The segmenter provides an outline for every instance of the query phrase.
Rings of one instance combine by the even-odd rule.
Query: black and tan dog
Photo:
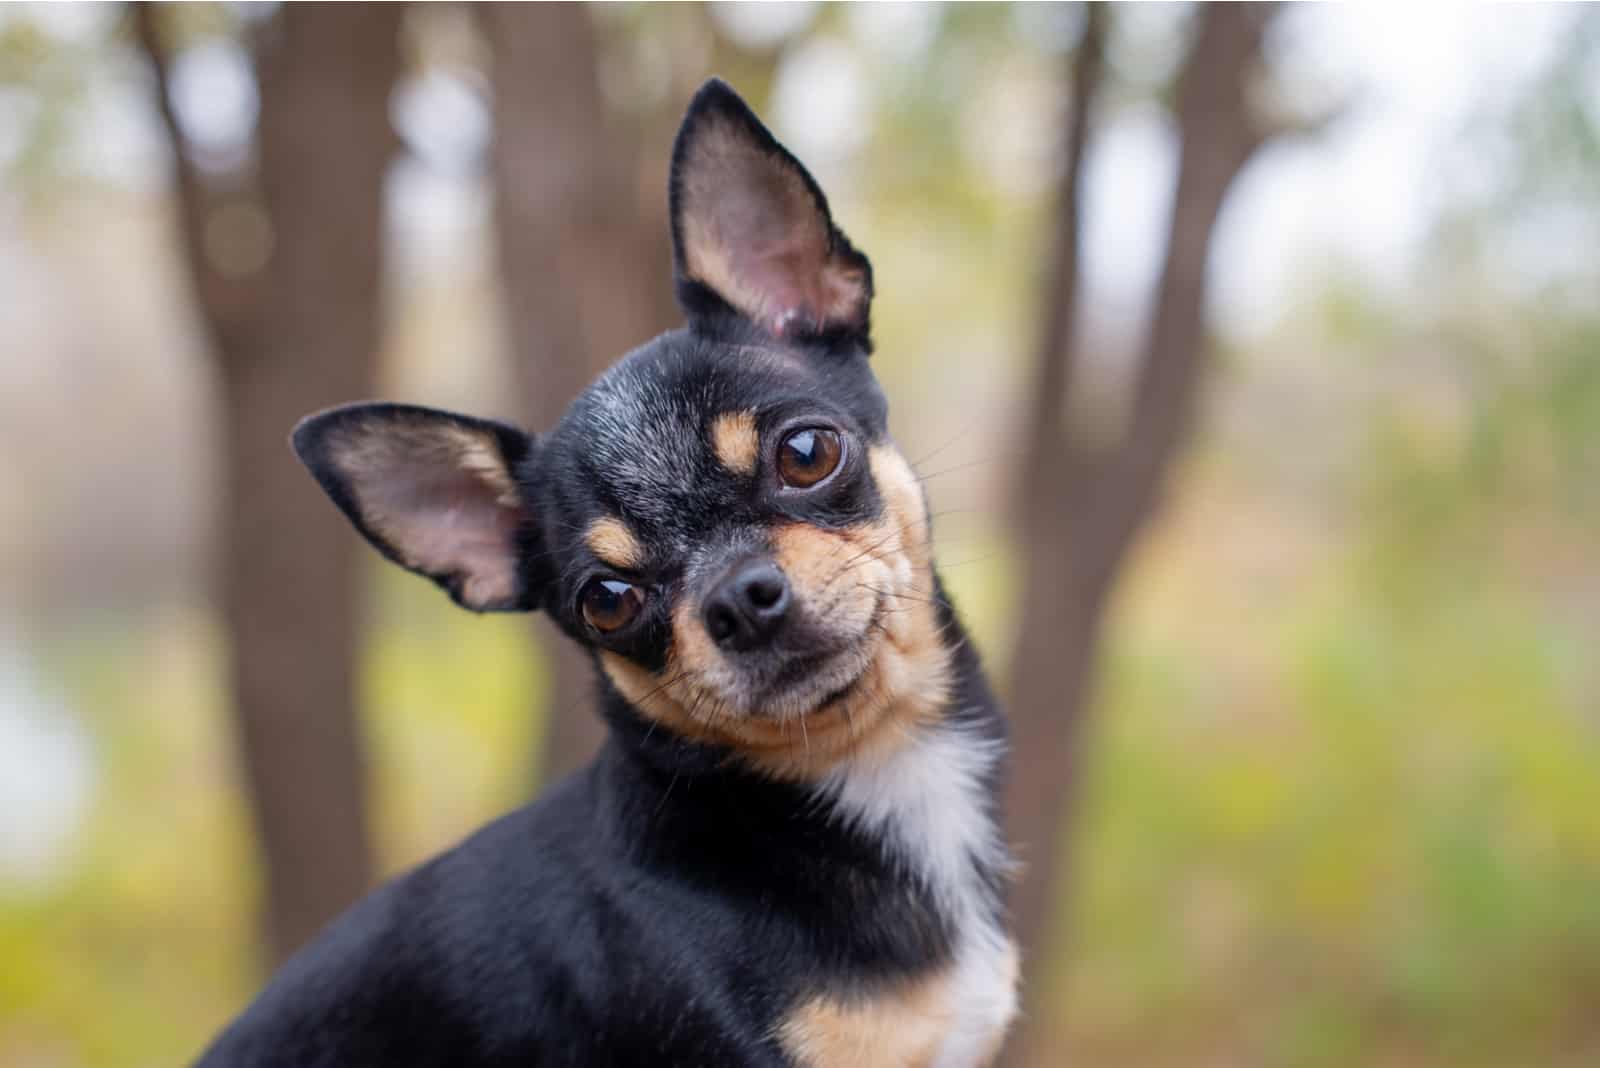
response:
[[[1017,954],[1007,934],[1001,893],[1009,861],[997,830],[994,798],[1004,741],[1001,715],[934,570],[922,487],[887,436],[885,399],[868,365],[871,266],[832,223],[823,192],[726,84],[710,81],[693,100],[675,144],[670,193],[678,293],[689,323],[634,350],[593,384],[546,436],[430,409],[382,404],[347,406],[309,418],[294,432],[293,447],[337,505],[384,556],[437,582],[469,610],[543,610],[595,657],[609,739],[594,763],[544,796],[360,902],[289,963],[202,1059],[202,1065],[909,1065],[957,1068],[990,1061],[1014,1012]]]

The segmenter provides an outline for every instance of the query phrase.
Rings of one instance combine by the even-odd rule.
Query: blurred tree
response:
[[[673,323],[664,182],[644,190],[634,140],[609,114],[601,92],[599,44],[589,9],[579,4],[492,5],[480,10],[490,47],[496,130],[492,161],[498,248],[508,329],[529,415],[539,433],[553,427],[577,393],[617,357]],[[592,670],[587,657],[541,616],[534,622],[552,668],[545,706],[539,782],[547,783],[583,765],[598,746],[604,727],[587,702]]]
[[[203,325],[219,372],[223,463],[220,579],[238,743],[265,866],[264,938],[272,960],[281,960],[369,886],[374,872],[365,795],[365,756],[354,708],[363,568],[357,567],[357,543],[290,454],[284,439],[295,421],[310,411],[373,394],[381,328],[381,230],[384,177],[396,142],[386,118],[389,95],[399,67],[399,7],[392,5],[285,5],[248,29],[260,109],[253,158],[221,169],[185,134],[173,81],[175,23],[160,6],[133,5],[135,34],[156,71],[159,109],[173,153],[179,234]]]
[[[1207,250],[1223,200],[1235,178],[1272,131],[1251,108],[1248,90],[1273,5],[1216,5],[1200,8],[1192,47],[1178,81],[1175,107],[1180,156],[1171,220],[1156,299],[1119,436],[1107,444],[1090,444],[1062,427],[1079,353],[1072,339],[1078,290],[1079,198],[1084,151],[1102,65],[1105,12],[1091,4],[1071,79],[1074,99],[1066,137],[1067,154],[1035,372],[1034,404],[1016,522],[1024,553],[1024,594],[1010,685],[1015,761],[1008,790],[1009,829],[1029,868],[1013,899],[1018,933],[1028,957],[1023,1026],[1009,1049],[1014,1063],[1047,1063],[1042,1046],[1052,1025],[1047,1008],[1058,1003],[1044,983],[1052,932],[1068,901],[1067,837],[1075,815],[1072,803],[1081,779],[1085,720],[1109,591],[1139,530],[1156,508],[1169,467],[1191,426],[1195,397],[1208,357],[1203,315]]]

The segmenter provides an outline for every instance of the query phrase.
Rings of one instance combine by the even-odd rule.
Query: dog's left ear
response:
[[[778,338],[812,337],[852,342],[870,352],[869,317],[873,286],[870,263],[832,222],[825,196],[806,169],[781,145],[728,84],[713,78],[700,89],[691,103],[675,142],[669,192],[678,298],[692,322],[704,326],[731,312]]]

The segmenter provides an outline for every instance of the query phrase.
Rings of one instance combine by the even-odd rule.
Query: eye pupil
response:
[[[837,470],[842,454],[842,443],[837,432],[825,429],[808,428],[796,431],[787,436],[780,445],[778,459],[779,476],[785,484],[798,488],[806,488],[817,484]]]
[[[634,620],[643,606],[643,594],[639,587],[617,579],[593,579],[585,587],[581,596],[581,608],[583,616],[590,625],[602,632],[616,631]]]

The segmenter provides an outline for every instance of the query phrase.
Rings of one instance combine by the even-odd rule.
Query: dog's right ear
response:
[[[356,404],[329,410],[304,419],[291,434],[293,449],[328,495],[367,540],[387,558],[440,584],[459,605],[475,611],[524,611],[537,605],[535,524],[516,471],[535,446],[531,436],[507,425],[422,407],[388,404]]]

